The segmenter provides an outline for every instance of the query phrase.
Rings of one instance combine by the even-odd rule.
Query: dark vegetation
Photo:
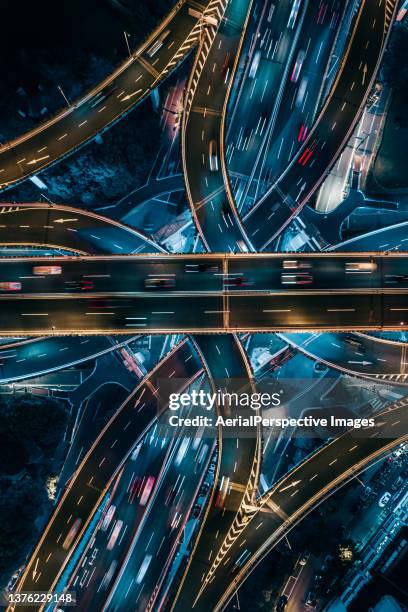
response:
[[[55,458],[60,443],[63,438],[68,421],[68,413],[64,404],[58,400],[46,397],[37,398],[28,394],[8,397],[0,396],[0,579],[0,588],[6,585],[12,573],[23,563],[26,556],[38,537],[40,527],[35,523],[52,508],[46,491],[46,478],[59,470],[61,460]]]

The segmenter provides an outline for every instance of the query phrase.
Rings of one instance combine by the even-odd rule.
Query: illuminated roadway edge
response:
[[[252,570],[268,553],[278,543],[311,511],[331,495],[365,469],[388,454],[397,445],[408,439],[408,433],[401,433],[406,430],[408,399],[403,399],[375,417],[376,427],[384,427],[384,419],[389,428],[400,422],[397,438],[381,438],[372,436],[364,439],[353,437],[353,430],[349,431],[326,444],[286,474],[267,492],[261,497],[247,515],[244,528],[237,537],[230,540],[208,570],[201,596],[195,608],[199,612],[211,609],[215,612],[223,609]],[[306,491],[302,499],[292,497],[296,487],[302,480],[303,471],[308,476],[316,472],[316,476],[308,477],[308,482],[316,478],[318,488],[314,492],[311,484],[305,485],[312,491],[309,497]],[[241,553],[245,541],[247,549],[254,548],[250,560],[232,577],[231,572],[235,562]],[[328,461],[334,456],[333,465],[342,457],[340,451],[343,446],[347,451],[344,468],[329,468],[324,458],[328,454]],[[358,447],[357,440],[369,448],[367,454],[361,449],[356,451]],[[285,511],[285,505],[295,504],[289,515]],[[361,453],[360,458],[353,463],[353,451]],[[401,420],[391,423],[386,422],[399,416]],[[319,471],[319,463],[324,465],[325,469]],[[320,484],[319,478],[327,481]]]
[[[199,8],[206,14],[211,14],[217,6],[218,0],[204,0],[199,4],[189,0],[180,0],[139,48],[112,74],[85,95],[51,119],[26,133],[3,145],[0,149],[0,167],[4,172],[1,176],[0,190],[5,190],[32,175],[38,173],[62,159],[88,142],[98,133],[102,133],[129,112],[155,88],[188,54],[197,42],[202,24],[188,12],[184,8]],[[119,105],[101,120],[100,107],[95,101],[107,89],[106,100],[113,94],[110,90],[116,83],[118,88],[125,87],[123,93],[127,93],[126,86],[134,84],[132,79],[126,84],[127,73],[137,68],[144,70],[144,77],[148,77],[149,81],[139,92],[129,92],[125,98],[119,101],[121,104],[110,102],[112,106]],[[147,53],[149,47],[160,33],[173,24],[177,27],[172,33],[176,36],[181,34],[180,44],[169,50],[168,45],[163,45],[159,50],[157,56],[163,63],[159,72],[153,66]],[[47,147],[54,139],[57,135],[57,150],[45,155]],[[81,128],[81,132],[76,132],[79,136],[71,139],[68,131],[70,127]],[[88,117],[85,122],[87,126],[83,127],[84,116]],[[90,109],[85,108],[89,102]],[[61,132],[55,134],[60,127]]]
[[[406,269],[407,253],[281,254],[252,254],[148,255],[33,258],[4,258],[0,260],[0,276],[9,281],[25,278],[22,293],[12,292],[1,294],[0,301],[8,303],[9,309],[3,308],[1,335],[131,334],[136,331],[147,333],[208,333],[250,331],[349,330],[406,329],[408,324],[402,311],[408,311],[408,281],[400,278],[397,288],[385,287],[387,276],[401,277]],[[313,288],[281,285],[283,262],[294,257],[300,263],[305,260],[312,264]],[[162,274],[175,276],[178,291],[171,288],[153,291],[145,288],[146,277]],[[42,277],[39,291],[37,277],[32,275],[32,266],[39,263],[44,264],[58,263],[64,266],[63,274]],[[378,268],[370,274],[345,273],[344,262],[371,260]],[[187,274],[185,266],[204,262],[217,267],[218,273]],[[82,291],[70,289],[66,282],[75,284],[81,278],[90,275],[96,276],[93,289]],[[251,282],[238,286],[227,284],[234,277],[247,275]],[[109,303],[109,309],[117,312],[97,311],[101,300]],[[165,299],[167,308],[173,305],[174,311],[162,311]],[[143,318],[143,325],[133,325],[135,319]],[[131,325],[126,315],[131,315]]]
[[[72,476],[49,521],[16,586],[15,591],[51,591],[56,584],[71,556],[84,534],[95,512],[100,504],[112,481],[136,444],[143,438],[158,418],[157,401],[159,394],[156,387],[158,380],[168,377],[174,367],[178,365],[176,378],[184,388],[204,371],[198,354],[193,352],[188,339],[184,339],[167,354],[137,386],[101,431]],[[82,525],[67,552],[62,546],[64,540],[63,533],[67,532],[67,524],[71,522],[63,513],[72,513],[72,506],[77,508],[77,516],[82,514]],[[89,480],[89,470],[94,471],[98,469],[97,463],[94,467],[92,463],[102,457],[99,468],[102,472],[100,476],[96,475]],[[130,432],[125,435],[113,432],[114,427]],[[53,541],[46,541],[60,531],[62,536]],[[145,402],[139,406],[135,416],[135,409],[139,404],[146,391]],[[116,435],[117,448],[113,451],[112,439]],[[47,564],[47,572],[42,571],[44,562]],[[19,606],[19,609],[32,609],[32,607]],[[167,409],[164,401],[160,411]],[[14,606],[9,606],[8,611],[14,610]],[[107,466],[101,470],[103,463]],[[125,428],[121,426],[127,421]],[[175,363],[178,358],[180,364]],[[81,482],[81,475],[85,481]]]
[[[38,202],[34,203],[20,203],[16,204],[0,203],[0,246],[36,246],[65,249],[82,255],[115,252],[120,253],[121,249],[126,253],[138,252],[142,250],[146,252],[166,252],[162,247],[138,230],[122,223],[94,212],[65,205]]]
[[[44,375],[77,365],[84,362],[94,359],[121,348],[136,340],[139,336],[130,337],[119,342],[113,338],[107,336],[93,337],[89,346],[81,347],[77,337],[46,337],[31,338],[0,346],[0,385],[6,384]],[[46,351],[46,366],[40,358],[36,364],[35,358],[42,357]],[[20,372],[16,372],[16,364],[18,356],[19,365],[24,362]],[[66,350],[74,351],[76,355],[68,358]],[[63,352],[63,358],[58,362],[59,352]],[[16,360],[11,358],[10,352],[15,353]],[[22,354],[28,355],[23,359]],[[66,345],[61,348],[61,344]]]

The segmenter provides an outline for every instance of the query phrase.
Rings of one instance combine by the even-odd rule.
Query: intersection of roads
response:
[[[16,584],[16,591],[78,590],[79,609],[222,610],[258,562],[309,512],[341,486],[406,439],[406,399],[391,404],[357,440],[348,431],[318,449],[261,495],[258,486],[262,467],[262,430],[256,428],[251,436],[234,440],[220,429],[216,442],[199,432],[197,445],[185,448],[181,439],[159,448],[155,431],[169,404],[161,389],[161,380],[174,378],[180,392],[206,378],[209,382],[226,377],[256,383],[243,343],[248,332],[278,332],[286,345],[341,372],[372,379],[393,376],[405,387],[406,345],[380,340],[361,332],[408,329],[408,259],[405,253],[387,252],[369,236],[358,249],[344,243],[326,253],[273,253],[275,242],[318,189],[346,145],[361,116],[376,79],[397,6],[396,0],[361,0],[353,3],[351,31],[341,32],[348,1],[333,0],[319,3],[282,0],[278,3],[249,0],[180,0],[140,48],[111,76],[56,117],[0,148],[0,188],[6,201],[8,189],[75,152],[142,102],[190,54],[195,53],[184,97],[180,139],[186,197],[205,253],[172,255],[151,237],[110,217],[63,204],[2,202],[0,209],[0,246],[54,248],[55,257],[3,257],[0,261],[0,336],[11,336],[0,348],[2,382],[10,382],[53,371],[125,347],[136,334],[183,334],[123,402],[78,462]],[[103,534],[89,536],[100,513],[106,517],[106,499],[115,499],[117,483],[128,477],[137,450],[157,487],[144,509],[127,511],[134,526],[122,534],[114,554],[100,549]],[[344,48],[333,74],[331,50],[343,34]],[[179,467],[186,454],[201,467],[197,472]],[[146,533],[146,527],[160,511],[161,526]],[[324,91],[321,79],[330,81],[326,98],[318,102]],[[47,365],[38,364],[36,356],[47,355]],[[135,480],[132,472],[127,492],[131,496]],[[156,556],[143,554],[154,542]],[[244,169],[258,180],[255,190]],[[188,483],[189,496],[184,496],[180,482]],[[252,207],[244,209],[245,196],[252,198]],[[169,499],[178,499],[176,516]],[[336,332],[348,332],[346,344]],[[205,482],[210,469],[213,482]]]

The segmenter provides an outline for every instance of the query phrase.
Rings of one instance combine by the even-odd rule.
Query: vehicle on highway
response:
[[[290,81],[295,83],[298,81],[305,57],[306,55],[304,50],[300,50],[296,58],[294,66],[292,72]]]
[[[291,351],[286,349],[281,352],[277,355],[272,358],[269,363],[269,368],[273,371],[277,370],[278,369],[291,359],[292,355]]]
[[[154,56],[159,50],[163,45],[165,40],[168,36],[170,33],[170,29],[166,30],[166,31],[159,35],[157,39],[152,45],[147,52],[147,54],[150,58]]]
[[[249,72],[249,78],[251,79],[255,78],[259,65],[261,57],[261,53],[260,51],[256,51],[252,60]]]
[[[65,284],[69,290],[73,291],[78,290],[83,291],[92,290],[94,287],[94,282],[86,279],[81,279],[77,281],[65,281]]]
[[[36,275],[58,275],[62,273],[62,269],[61,266],[55,265],[51,266],[34,266],[33,269],[33,274]]]
[[[243,252],[248,252],[248,248],[244,241],[242,240],[238,240],[237,243],[237,245],[240,251]]]
[[[216,171],[218,171],[218,152],[217,143],[214,139],[210,141],[209,146],[209,162],[210,170],[211,172]]]
[[[378,504],[380,508],[384,508],[389,502],[392,496],[393,495],[389,492],[385,492],[381,497],[378,503]]]
[[[271,2],[270,7],[267,17],[267,21],[269,24],[272,20],[272,19],[274,12],[275,8],[275,4]]]
[[[230,479],[229,477],[222,476],[221,482],[219,487],[219,491],[217,497],[216,496],[215,506],[218,507],[222,508],[224,506],[229,487]]]
[[[108,570],[104,576],[101,583],[100,587],[106,589],[112,579],[118,563],[116,560],[113,560],[110,565]]]
[[[345,262],[345,268],[346,272],[352,272],[371,273],[377,270],[378,265],[374,262],[360,262]]]
[[[249,549],[245,549],[239,557],[237,558],[230,571],[230,573],[233,573],[238,569],[243,566],[250,557],[251,553]]]
[[[385,275],[386,277],[386,281],[384,282],[391,283],[408,282],[408,274],[404,274],[400,275]]]
[[[0,291],[20,291],[22,287],[22,286],[21,282],[0,282]]]
[[[345,343],[349,345],[354,348],[358,349],[361,353],[365,351],[365,347],[363,343],[356,337],[352,335],[345,335],[342,339],[344,343]]]
[[[308,81],[308,77],[303,77],[301,80],[297,93],[295,101],[295,106],[296,108],[300,108],[302,106],[305,96],[307,88]]]
[[[147,554],[144,558],[144,559],[140,567],[135,580],[136,584],[141,584],[149,566],[152,558],[152,555]]]
[[[74,522],[67,535],[63,542],[62,547],[64,550],[68,550],[72,544],[74,540],[74,539],[77,534],[82,523],[82,521],[80,518],[76,518]]]
[[[312,268],[312,263],[310,262],[305,261],[301,260],[284,260],[282,266],[285,269],[308,269]]]
[[[240,275],[239,276],[233,277],[229,277],[225,279],[225,286],[228,287],[239,287],[248,286],[252,284],[252,283],[247,280],[244,276]]]
[[[281,275],[281,283],[285,285],[285,284],[296,285],[307,285],[313,283],[313,276],[309,273],[306,272],[302,273],[295,274],[283,273]]]
[[[143,489],[139,502],[140,506],[144,506],[146,505],[148,501],[154,485],[156,479],[152,476],[149,476],[146,481],[146,483]]]
[[[301,0],[294,0],[292,6],[291,10],[287,24],[287,28],[292,29],[293,29],[298,15],[300,6],[301,4]]]
[[[227,82],[230,71],[230,65],[231,53],[227,52],[225,56],[223,64],[221,68],[221,73],[224,78],[224,82],[226,83]]]
[[[115,524],[110,537],[107,544],[106,549],[108,550],[112,550],[115,545],[116,542],[123,525],[123,521],[121,520],[117,520]]]
[[[105,532],[108,528],[111,522],[113,517],[116,510],[116,506],[114,504],[110,505],[104,517],[101,526],[101,530]]]
[[[306,138],[308,131],[308,127],[304,124],[302,123],[299,128],[298,138],[297,136],[298,143],[299,142],[304,142],[304,141]]]
[[[145,280],[145,288],[150,289],[160,289],[164,288],[167,289],[174,288],[176,283],[175,282],[175,278],[172,276],[148,276]]]
[[[201,263],[193,264],[186,264],[185,267],[185,271],[190,273],[193,272],[217,272],[219,271],[219,267],[217,264],[202,262]]]

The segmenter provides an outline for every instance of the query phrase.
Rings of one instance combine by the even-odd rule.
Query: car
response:
[[[192,513],[191,514],[192,518],[197,518],[199,515],[201,510],[201,506],[199,504],[195,504],[192,509]]]
[[[309,273],[306,272],[302,273],[295,274],[285,273],[281,273],[281,283],[283,284],[300,285],[313,284],[313,276]]]
[[[77,281],[65,281],[65,284],[69,290],[75,291],[76,290],[83,290],[81,291],[91,290],[95,287],[93,281],[88,280],[84,279],[81,279]]]
[[[215,141],[214,139],[210,141],[209,146],[209,162],[210,170],[211,172],[218,171],[218,149],[216,139]]]
[[[255,77],[258,69],[261,57],[261,52],[257,51],[254,55],[250,68],[249,73],[249,78],[252,79]]]
[[[345,271],[355,273],[371,273],[377,270],[378,265],[374,262],[365,262],[358,261],[354,262],[345,262]]]
[[[287,28],[292,29],[293,29],[297,18],[301,2],[301,0],[294,0],[292,6],[289,18],[287,24]]]
[[[296,58],[294,66],[292,72],[290,81],[295,83],[297,82],[301,71],[306,54],[304,50],[300,50]]]
[[[209,273],[218,272],[220,267],[216,264],[212,263],[200,262],[201,263],[191,264],[185,264],[185,272],[190,272],[188,273],[196,272],[200,272]]]
[[[147,479],[141,494],[139,502],[140,506],[146,506],[154,485],[155,483],[156,478],[153,476],[149,476]]]
[[[74,520],[74,522],[62,544],[62,548],[65,550],[68,550],[72,544],[74,539],[77,534],[82,523],[82,519],[78,518]]]
[[[147,54],[150,58],[154,56],[164,44],[164,40],[167,38],[170,33],[170,29],[164,31],[151,46],[148,51]]]
[[[171,276],[148,276],[145,280],[145,289],[169,289],[175,287],[175,278]]]
[[[361,352],[365,352],[365,347],[361,341],[356,337],[352,335],[348,334],[343,337],[343,342],[349,345],[354,348],[358,349]]]
[[[117,520],[115,524],[107,544],[106,549],[108,550],[112,550],[115,545],[116,542],[123,525],[123,521],[121,520]]]
[[[304,142],[304,141],[306,138],[308,132],[308,128],[304,123],[300,124],[299,129],[298,137],[297,138],[298,142]]]
[[[0,291],[20,291],[22,287],[22,286],[21,282],[0,282]]]
[[[380,508],[384,508],[389,502],[392,496],[393,495],[389,492],[385,492],[381,497],[379,501],[378,500],[378,505]]]
[[[33,274],[36,275],[58,275],[62,273],[62,269],[61,266],[57,265],[54,265],[50,266],[34,266],[33,269]]]
[[[295,101],[295,104],[296,108],[301,108],[304,100],[307,88],[308,81],[307,77],[303,77],[301,80],[297,93]]]
[[[228,287],[239,287],[248,286],[251,284],[246,278],[246,277],[240,275],[240,276],[233,277],[231,278],[227,278],[225,281],[225,286]]]
[[[305,261],[301,260],[284,260],[281,266],[285,269],[308,269],[312,267],[312,263],[310,262]]]

